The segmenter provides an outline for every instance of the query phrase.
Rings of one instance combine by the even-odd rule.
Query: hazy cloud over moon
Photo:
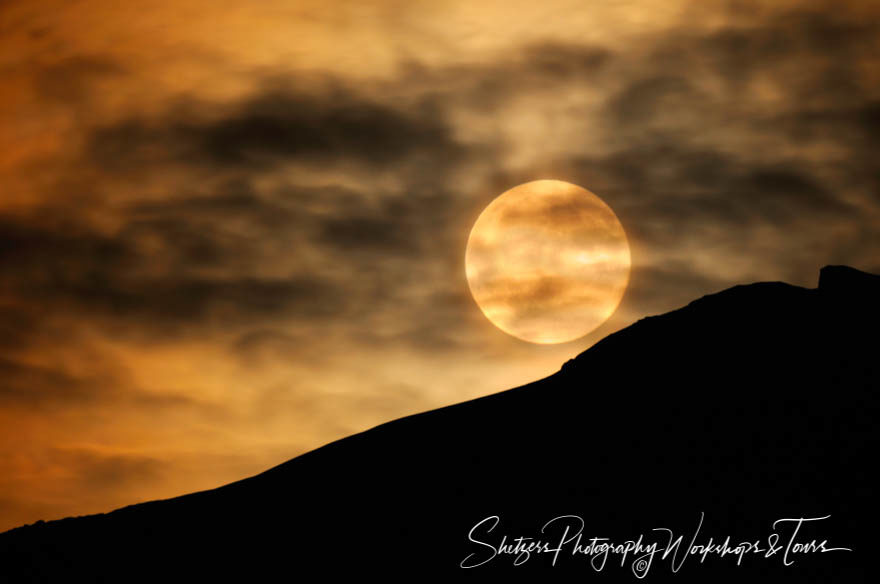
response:
[[[629,278],[630,252],[625,232],[611,209],[592,193],[576,185],[556,180],[538,180],[519,185],[500,195],[483,210],[470,232],[465,261],[468,283],[475,300],[488,319],[505,332],[527,341],[548,344],[567,342],[583,336],[603,323],[618,306]]]
[[[261,3],[157,2],[133,10],[100,0],[89,5],[13,1],[0,4],[0,373],[0,528],[49,516],[81,513],[212,486],[250,474],[332,439],[408,413],[480,395],[541,377],[612,330],[736,283],[772,279],[813,286],[821,265],[840,262],[880,272],[880,173],[876,159],[880,129],[880,28],[877,7],[858,2],[544,2],[335,2]],[[492,198],[517,184],[550,177],[585,186],[610,205],[626,230],[634,262],[627,293],[612,320],[581,341],[565,347],[527,347],[488,325],[473,304],[463,269],[469,229]],[[584,295],[550,278],[495,295],[542,298],[551,288],[562,302],[583,303]],[[563,205],[540,211],[557,225],[578,219]],[[34,488],[52,480],[58,490]]]

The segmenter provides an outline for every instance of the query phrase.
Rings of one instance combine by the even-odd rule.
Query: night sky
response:
[[[735,284],[774,279],[813,288],[821,266],[840,263],[880,273],[880,5],[872,2],[464,0],[143,1],[0,0],[0,529],[205,489],[251,475],[333,440],[395,418],[513,387],[545,376],[606,335],[645,316],[664,312]],[[463,267],[469,230],[486,204],[519,183],[546,177],[587,187],[612,207],[627,233],[633,261],[629,287],[615,315],[594,333],[568,344],[538,346],[511,337],[490,324],[471,298]]]

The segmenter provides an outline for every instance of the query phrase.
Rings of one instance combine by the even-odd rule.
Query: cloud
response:
[[[178,162],[211,167],[263,169],[295,160],[316,164],[359,163],[374,169],[385,168],[417,156],[430,157],[434,164],[443,159],[454,159],[462,154],[441,112],[429,102],[410,104],[383,103],[349,88],[307,91],[288,87],[268,87],[239,103],[226,106],[195,103],[180,105],[157,120],[131,118],[96,130],[90,141],[90,156],[105,168],[128,169],[141,168],[144,164]]]
[[[767,20],[743,21],[706,32],[686,28],[645,40],[631,51],[545,42],[491,63],[431,68],[413,61],[394,78],[353,84],[342,78],[264,78],[248,96],[227,102],[207,102],[194,95],[168,102],[158,113],[130,115],[88,128],[82,163],[100,174],[92,196],[116,213],[115,228],[94,227],[86,214],[72,209],[64,229],[6,218],[5,248],[30,267],[6,276],[16,295],[71,310],[129,322],[136,328],[187,331],[200,326],[258,329],[277,317],[293,321],[325,321],[354,330],[361,323],[385,318],[408,322],[418,331],[450,326],[423,301],[422,287],[460,285],[460,265],[452,252],[471,222],[473,190],[461,190],[455,181],[465,172],[478,177],[473,183],[491,193],[498,176],[539,178],[510,163],[510,153],[523,146],[503,129],[519,115],[518,103],[571,103],[565,113],[573,128],[547,151],[573,182],[583,184],[611,203],[641,254],[642,269],[682,263],[696,241],[715,251],[719,266],[733,253],[757,253],[755,247],[731,240],[772,230],[785,235],[756,238],[763,245],[804,237],[825,225],[853,224],[876,196],[876,173],[865,151],[876,137],[876,105],[859,64],[872,40],[873,25],[799,12]],[[86,79],[114,72],[112,65],[85,59],[63,65]],[[836,228],[825,237],[830,257],[837,247],[854,247]],[[756,257],[756,274],[789,259]],[[816,159],[836,149],[844,167]],[[291,164],[302,181],[281,180]],[[852,196],[854,180],[870,200]],[[0,263],[13,261],[0,243]]]
[[[145,328],[184,326],[196,323],[223,325],[287,314],[311,319],[336,311],[342,301],[333,287],[319,278],[294,275],[287,277],[259,277],[244,273],[199,274],[199,269],[227,262],[242,252],[235,249],[235,238],[205,229],[198,219],[193,221],[172,212],[157,217],[143,218],[134,217],[117,233],[103,234],[74,219],[65,231],[52,231],[21,221],[7,221],[0,243],[0,280],[6,293],[13,295],[23,304],[39,306],[45,317],[76,313],[81,318],[114,318],[138,323]],[[5,319],[14,322],[14,313]]]
[[[95,86],[103,80],[125,74],[125,68],[117,62],[105,56],[88,56],[80,55],[65,59],[59,62],[40,68],[35,77],[35,85],[39,95],[43,99],[67,105],[82,103],[92,96]]]

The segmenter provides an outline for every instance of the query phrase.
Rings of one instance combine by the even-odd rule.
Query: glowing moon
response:
[[[567,342],[581,337],[595,329],[610,317],[620,303],[628,282],[631,261],[629,245],[621,223],[611,209],[596,194],[573,184],[556,180],[539,180],[520,185],[503,193],[490,203],[479,216],[470,233],[465,258],[467,280],[475,301],[488,319],[497,327],[509,334],[529,342],[547,344]]]

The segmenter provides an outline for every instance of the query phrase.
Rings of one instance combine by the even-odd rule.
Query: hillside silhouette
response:
[[[683,537],[677,562],[655,555],[645,580],[677,582],[863,582],[873,578],[878,520],[876,494],[878,351],[880,277],[843,266],[823,267],[815,290],[774,282],[738,286],[700,299],[667,314],[646,318],[602,340],[547,378],[497,394],[399,419],[321,447],[251,478],[208,491],[128,507],[105,514],[34,524],[0,534],[0,582],[293,581],[310,573],[366,575],[405,572],[416,576],[452,573],[457,577],[486,577],[486,571],[543,573],[542,578],[636,582],[633,556],[610,555],[601,570],[567,546],[552,565],[553,553],[533,553],[515,568],[516,554],[492,553],[505,534],[511,546],[520,535],[557,543],[563,525],[576,526],[576,518],[559,519],[542,534],[541,529],[552,518],[568,515],[584,518],[583,545],[592,537],[667,543],[666,528]],[[744,555],[739,566],[734,555],[690,555],[676,570],[703,516],[696,544],[769,540],[776,519],[831,517],[803,524],[794,541],[804,544],[816,540],[812,552],[784,553]],[[779,545],[790,543],[794,522],[776,527]],[[826,548],[843,547],[853,551],[816,551],[824,539]],[[460,564],[483,564],[463,571]]]

